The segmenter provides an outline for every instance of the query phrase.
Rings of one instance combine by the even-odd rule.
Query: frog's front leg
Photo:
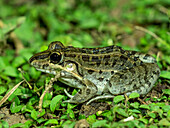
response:
[[[66,94],[70,99],[63,102],[74,103],[82,103],[88,100],[94,96],[95,96],[97,92],[97,88],[95,84],[90,81],[86,79],[83,79],[82,82],[85,86],[78,91],[74,96],[70,95],[66,90],[64,90]]]

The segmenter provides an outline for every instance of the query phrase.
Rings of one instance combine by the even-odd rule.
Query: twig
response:
[[[21,68],[19,68],[17,69],[21,72],[22,76],[22,77],[28,85],[31,90],[32,90],[32,87],[28,82],[23,75],[24,73]]]
[[[22,81],[16,85],[3,97],[0,102],[0,106],[8,99],[11,94],[13,94],[14,91],[18,88],[20,84],[21,84],[26,80],[24,80]]]
[[[51,87],[52,89],[53,82],[56,81],[57,81],[57,80],[60,76],[60,74],[56,75],[53,79],[52,77],[49,83],[50,84],[47,84],[45,89],[43,93],[40,98],[39,105],[39,112],[43,111],[42,110],[43,99],[45,95],[48,91]]]
[[[154,33],[140,26],[135,26],[135,29],[142,31],[151,35],[152,36],[156,39],[158,40],[156,41],[158,41],[166,46],[168,46],[166,47],[170,49],[170,45],[165,41],[163,40]]]
[[[141,99],[138,97],[138,100],[142,103],[146,105],[148,104],[146,103]]]
[[[169,18],[170,16],[170,12],[169,14],[168,9],[161,5],[157,5],[158,10],[163,13],[167,15]]]

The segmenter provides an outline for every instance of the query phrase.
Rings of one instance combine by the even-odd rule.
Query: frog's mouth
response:
[[[54,70],[50,70],[37,68],[36,69],[42,72],[48,73],[51,74],[56,75],[56,71]]]

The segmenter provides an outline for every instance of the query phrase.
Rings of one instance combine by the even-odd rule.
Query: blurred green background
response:
[[[45,50],[51,41],[60,41],[66,46],[71,45],[77,47],[101,47],[111,45],[117,45],[129,50],[135,50],[150,54],[157,58],[158,64],[161,69],[161,76],[158,82],[160,93],[151,103],[161,102],[163,104],[153,104],[158,109],[150,109],[154,106],[149,106],[149,109],[143,108],[147,110],[147,114],[141,114],[143,110],[133,100],[134,104],[129,102],[128,106],[133,106],[132,111],[112,108],[107,114],[99,115],[103,119],[98,121],[98,115],[93,115],[87,118],[86,119],[92,128],[101,126],[106,127],[112,127],[121,125],[121,123],[113,123],[113,121],[121,121],[122,117],[127,117],[131,115],[135,116],[136,120],[121,126],[134,127],[137,123],[140,127],[151,126],[155,127],[160,126],[168,126],[170,119],[170,106],[163,108],[168,102],[170,79],[170,0],[83,0],[2,0],[0,2],[0,84],[0,98],[1,98],[15,85],[22,80],[22,74],[16,69],[21,68],[25,71],[24,76],[30,83],[33,87],[32,91],[25,83],[16,90],[1,108],[6,107],[13,113],[22,113],[27,119],[31,119],[31,121],[26,121],[24,127],[37,126],[41,126],[45,124],[46,126],[55,125],[59,127],[69,126],[73,128],[77,121],[86,118],[78,115],[79,105],[64,104],[59,101],[56,104],[49,93],[46,95],[43,108],[44,113],[40,116],[36,107],[38,104],[39,96],[37,92],[42,93],[42,89],[38,89],[45,85],[53,75],[43,74],[37,71],[27,63],[29,59],[35,53]],[[56,83],[54,86],[54,94],[62,99],[59,94],[62,94],[63,100],[67,98],[63,92],[63,88]],[[8,127],[12,125],[5,121],[3,116],[0,125]],[[54,108],[56,113],[50,108],[54,102],[56,105]],[[50,119],[45,117],[45,113],[51,114]],[[73,90],[74,95],[77,90]],[[16,124],[16,126],[20,126],[22,124]],[[125,103],[124,105],[122,108],[126,108]],[[121,116],[115,116],[116,113]],[[161,92],[162,88],[165,91]],[[121,102],[124,103],[122,98]],[[107,123],[107,126],[103,125]]]

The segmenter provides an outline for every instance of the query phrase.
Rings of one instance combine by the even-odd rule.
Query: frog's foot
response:
[[[116,97],[110,94],[106,95],[98,96],[90,100],[85,104],[88,105],[92,102],[96,100],[108,98],[112,98]]]
[[[66,91],[68,90],[64,89],[65,94],[70,98],[71,98],[75,97],[71,95]]]
[[[71,99],[64,101],[64,103],[68,102],[66,103],[82,103],[88,100],[96,94],[97,90],[90,89],[86,87],[85,87],[79,91],[73,96],[71,95],[65,90],[63,91],[67,94],[66,95]]]

